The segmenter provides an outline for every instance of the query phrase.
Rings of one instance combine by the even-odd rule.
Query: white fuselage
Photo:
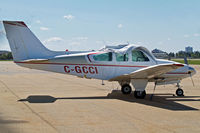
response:
[[[104,80],[108,80],[121,75],[128,74],[137,70],[150,66],[158,64],[163,64],[172,63],[172,61],[163,60],[155,59],[155,60],[150,57],[147,58],[151,59],[147,62],[134,62],[130,60],[129,60],[125,62],[117,62],[113,53],[113,56],[112,61],[102,61],[100,62],[91,60],[90,54],[84,54],[80,56],[83,58],[83,59],[72,59],[72,61],[65,60],[59,61],[55,59],[55,61],[41,62],[14,62],[21,66],[30,68],[54,72],[61,73],[78,76],[78,77],[91,78]],[[191,72],[192,76],[195,72],[195,70],[187,65],[184,65],[184,67],[175,70],[162,75],[160,77],[170,80],[180,80],[189,76],[188,72],[191,71],[192,73]],[[73,56],[71,55],[70,54],[69,58]],[[84,59],[85,60],[86,61],[81,61]]]

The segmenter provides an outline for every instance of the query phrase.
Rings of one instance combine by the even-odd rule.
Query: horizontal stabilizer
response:
[[[23,63],[40,63],[48,61],[50,59],[30,59],[26,60],[23,60]],[[17,62],[16,61],[16,63],[17,63]]]

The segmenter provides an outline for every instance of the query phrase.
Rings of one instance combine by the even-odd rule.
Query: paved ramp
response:
[[[177,97],[173,96],[176,89],[173,85],[162,86],[158,86],[152,101],[150,101],[150,95],[153,91],[153,84],[148,84],[147,90],[148,96],[144,99],[135,99],[133,94],[126,96],[120,93],[120,89],[117,83],[106,82],[103,87],[100,80],[93,80],[83,79],[72,76],[65,75],[22,68],[11,62],[0,62],[0,133],[84,133],[130,133],[145,133],[149,132],[156,133],[168,133],[175,132],[184,133],[193,132],[200,133],[200,73],[200,66],[195,66],[198,72],[193,78],[196,86],[193,87],[190,78],[183,80],[182,84],[185,91],[185,97]]]

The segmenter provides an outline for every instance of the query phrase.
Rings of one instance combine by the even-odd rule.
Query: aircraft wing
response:
[[[118,76],[109,80],[110,81],[119,81],[133,79],[150,79],[158,77],[158,76],[166,73],[179,68],[185,66],[182,64],[158,64],[160,65],[155,65],[140,69],[131,73]]]

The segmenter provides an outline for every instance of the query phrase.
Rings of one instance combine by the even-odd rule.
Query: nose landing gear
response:
[[[184,92],[183,89],[179,88],[176,90],[176,95],[179,96],[184,96]]]
[[[142,99],[144,99],[146,95],[146,91],[145,90],[143,91],[134,91],[134,94],[135,98]]]

